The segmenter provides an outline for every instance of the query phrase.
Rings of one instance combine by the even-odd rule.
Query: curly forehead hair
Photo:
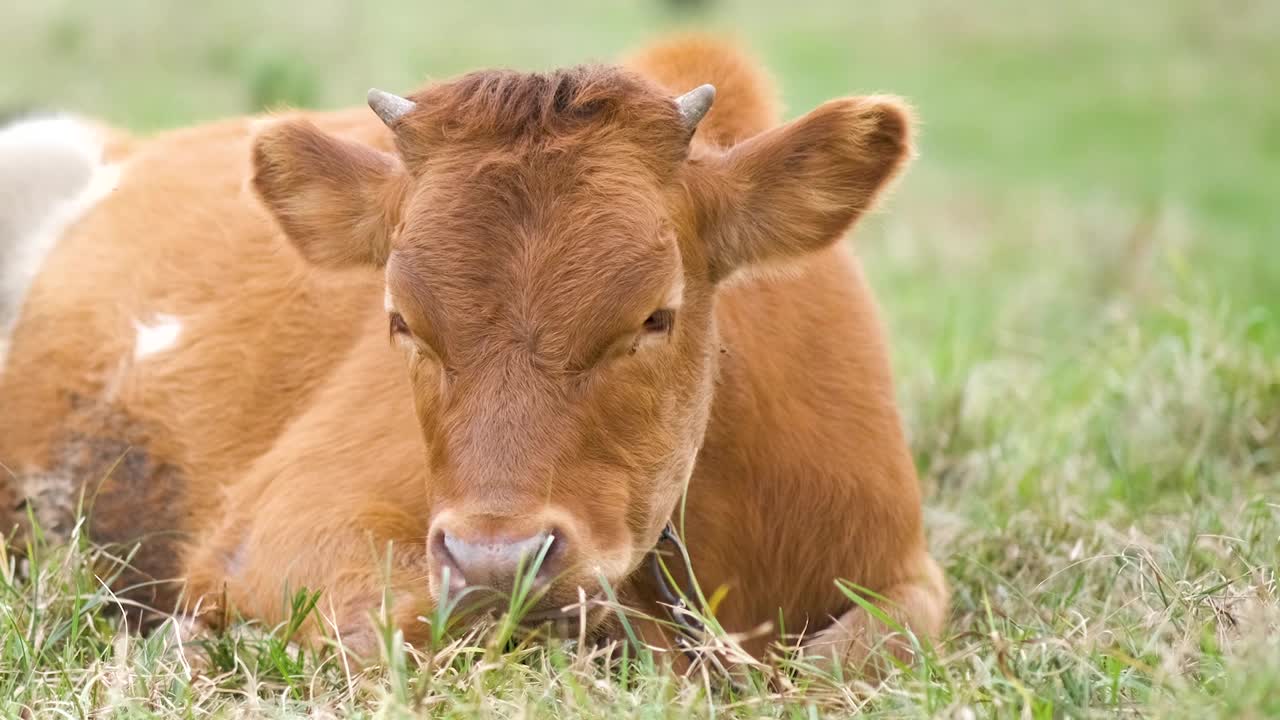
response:
[[[553,149],[564,142],[627,140],[642,145],[656,160],[677,161],[686,155],[690,136],[671,97],[660,86],[636,73],[617,66],[585,65],[544,73],[522,73],[504,70],[475,72],[428,88],[411,97],[416,106],[397,127],[398,144],[409,159],[418,148],[449,142],[484,141],[499,142],[515,152],[523,148]]]

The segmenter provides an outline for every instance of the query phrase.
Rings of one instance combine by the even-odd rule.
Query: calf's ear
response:
[[[760,134],[730,149],[721,159],[714,196],[701,198],[713,274],[719,281],[740,270],[782,264],[835,244],[874,201],[911,157],[911,114],[903,102],[891,97],[862,97],[830,101],[799,119]]]
[[[271,125],[258,134],[252,145],[253,189],[304,258],[317,265],[335,268],[369,265],[381,267],[386,263],[407,179],[399,158],[372,148],[326,134],[307,121],[284,121]]]

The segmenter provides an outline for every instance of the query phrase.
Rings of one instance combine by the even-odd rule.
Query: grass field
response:
[[[731,690],[665,673],[645,661],[604,666],[567,647],[506,653],[467,640],[418,653],[392,649],[382,667],[361,673],[333,656],[298,656],[273,636],[248,629],[183,651],[176,624],[145,638],[119,633],[106,613],[110,600],[89,570],[92,550],[42,548],[23,580],[10,551],[0,564],[0,714],[73,717],[93,713],[207,715],[672,716],[810,716],[862,712],[891,716],[1142,717],[1280,717],[1280,95],[1280,4],[1265,0],[1026,3],[1011,0],[775,3],[713,2],[706,11],[677,11],[655,0],[606,4],[574,0],[487,3],[209,2],[7,3],[0,11],[0,106],[71,108],[143,131],[287,103],[328,108],[359,103],[368,85],[407,90],[429,78],[481,66],[537,68],[614,56],[664,29],[692,25],[730,30],[751,44],[776,72],[792,115],[836,95],[875,91],[903,94],[922,116],[920,158],[885,210],[864,224],[855,238],[891,328],[899,391],[926,493],[931,543],[955,587],[950,635],[921,662],[873,689],[802,674]]]

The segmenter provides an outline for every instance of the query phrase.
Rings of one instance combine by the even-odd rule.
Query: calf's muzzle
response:
[[[541,586],[551,583],[562,571],[571,566],[572,543],[562,529],[549,523],[504,521],[498,518],[488,517],[478,521],[447,517],[433,523],[428,540],[431,571],[440,582],[447,580],[450,593],[466,589],[487,589],[503,593],[512,592],[521,577],[532,576],[536,584]]]

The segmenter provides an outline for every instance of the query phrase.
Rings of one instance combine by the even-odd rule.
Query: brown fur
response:
[[[669,518],[683,529],[701,587],[729,589],[718,615],[725,627],[742,632],[784,617],[815,655],[858,663],[885,632],[832,583],[840,577],[887,597],[892,613],[923,637],[939,633],[948,602],[945,583],[925,547],[916,477],[901,431],[877,310],[856,262],[837,242],[910,157],[910,115],[894,98],[837,99],[781,127],[769,83],[743,54],[711,39],[684,37],[634,55],[629,67],[584,67],[544,74],[481,72],[425,88],[392,133],[367,111],[283,116],[256,132],[243,120],[133,142],[121,187],[64,237],[30,292],[0,389],[0,460],[25,478],[56,467],[70,436],[146,445],[123,487],[137,487],[138,512],[174,519],[187,601],[277,622],[286,609],[284,588],[323,588],[326,622],[361,639],[388,583],[398,599],[392,612],[411,640],[424,637],[420,621],[443,591],[429,539],[443,532],[516,539],[551,527],[557,536],[557,578],[544,603],[548,608],[575,601],[579,585],[596,593],[598,572],[652,612],[655,594],[638,568]],[[130,355],[130,320],[160,311],[184,320],[179,349],[135,361]],[[682,125],[671,96],[705,82],[717,84],[720,96],[693,138]],[[383,283],[408,330],[388,342]],[[650,312],[674,308],[674,325],[663,335],[642,330]],[[78,412],[73,398],[92,398],[107,423]],[[747,649],[762,655],[777,633],[751,639]],[[787,274],[750,272],[785,264]]]

